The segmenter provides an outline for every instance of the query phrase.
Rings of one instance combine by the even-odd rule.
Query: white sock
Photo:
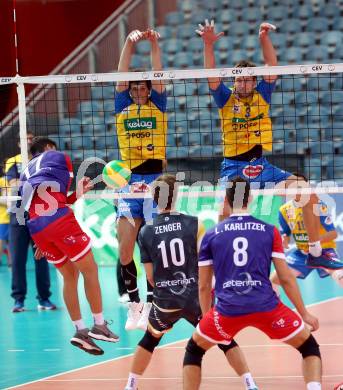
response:
[[[74,321],[73,322],[73,323],[75,326],[77,330],[81,330],[86,329],[86,327],[82,319]]]
[[[321,388],[321,383],[317,382],[311,382],[307,383],[307,390],[321,390],[322,386]]]
[[[315,257],[319,257],[321,255],[322,251],[322,249],[320,241],[315,241],[317,242],[309,242],[309,251],[311,255]]]
[[[242,377],[244,383],[246,388],[246,390],[250,390],[256,388],[258,388],[257,387],[252,376],[250,372],[243,374]]]
[[[137,390],[137,386],[138,380],[141,375],[140,375],[130,372],[129,374],[128,381],[126,386],[131,390]]]
[[[100,313],[92,313],[94,320],[95,325],[103,325],[105,321],[104,320],[103,314],[102,312]]]

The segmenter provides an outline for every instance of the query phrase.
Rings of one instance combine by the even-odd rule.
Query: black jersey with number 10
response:
[[[167,309],[174,309],[183,308],[192,295],[197,302],[198,292],[198,266],[197,243],[198,221],[196,217],[190,216],[183,214],[174,214],[164,213],[158,215],[153,221],[152,225],[145,225],[140,231],[138,240],[141,252],[141,259],[142,263],[147,263],[151,262],[153,265],[153,275],[155,284],[154,289],[154,301],[159,307]]]

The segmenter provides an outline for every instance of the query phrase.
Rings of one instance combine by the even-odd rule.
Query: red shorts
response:
[[[229,344],[236,334],[243,329],[250,326],[259,329],[266,334],[272,339],[277,339],[281,341],[285,341],[293,337],[304,328],[304,324],[299,315],[280,302],[275,309],[267,312],[262,312],[238,316],[224,316],[220,314],[213,308],[202,318],[197,327],[197,332],[210,342],[214,343]]]
[[[86,255],[91,249],[91,244],[89,236],[82,230],[73,213],[69,212],[68,214],[54,221],[45,228],[37,233],[31,235],[37,247],[42,251],[48,262],[53,264],[58,268],[64,265],[69,260],[73,262],[77,261]]]

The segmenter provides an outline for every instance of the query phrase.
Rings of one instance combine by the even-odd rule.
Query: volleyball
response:
[[[119,160],[114,160],[107,163],[103,169],[102,175],[103,177],[103,181],[111,188],[118,189],[126,186],[131,176],[131,171],[129,167],[123,161]]]

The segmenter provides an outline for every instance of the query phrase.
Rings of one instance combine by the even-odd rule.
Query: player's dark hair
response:
[[[46,137],[35,137],[33,140],[32,144],[30,147],[30,152],[32,156],[37,155],[35,154],[43,153],[45,150],[46,146],[52,146],[56,148],[57,148],[57,144],[52,140]]]
[[[308,179],[304,174],[296,172],[293,172],[292,175],[298,177],[296,178],[302,179],[306,182],[310,181]]]
[[[151,90],[152,88],[152,84],[151,80],[132,80],[134,81],[129,81],[129,89],[131,89],[131,86],[135,84],[144,83],[145,83],[148,89]],[[136,68],[131,71],[133,72],[142,72],[146,71],[144,69]]]
[[[176,176],[169,174],[163,174],[156,179],[152,186],[152,190],[153,198],[156,203],[160,209],[164,209],[168,210],[172,209],[176,201],[177,195],[177,185]]]
[[[234,66],[239,68],[252,67],[256,67],[256,64],[250,61],[246,60],[242,60],[240,61]]]
[[[32,132],[33,131],[27,130],[26,134],[27,136],[29,135],[34,136],[34,133]],[[16,137],[17,143],[21,142],[20,141],[20,133],[18,133]]]
[[[231,208],[246,208],[248,205],[250,193],[250,185],[248,181],[240,177],[236,177],[227,183],[226,193],[226,197],[229,204]]]
[[[240,68],[252,67],[256,67],[256,64],[250,61],[246,60],[242,60],[238,62],[235,66],[235,67]],[[257,79],[257,77],[256,76],[252,76],[255,78],[253,79]]]

